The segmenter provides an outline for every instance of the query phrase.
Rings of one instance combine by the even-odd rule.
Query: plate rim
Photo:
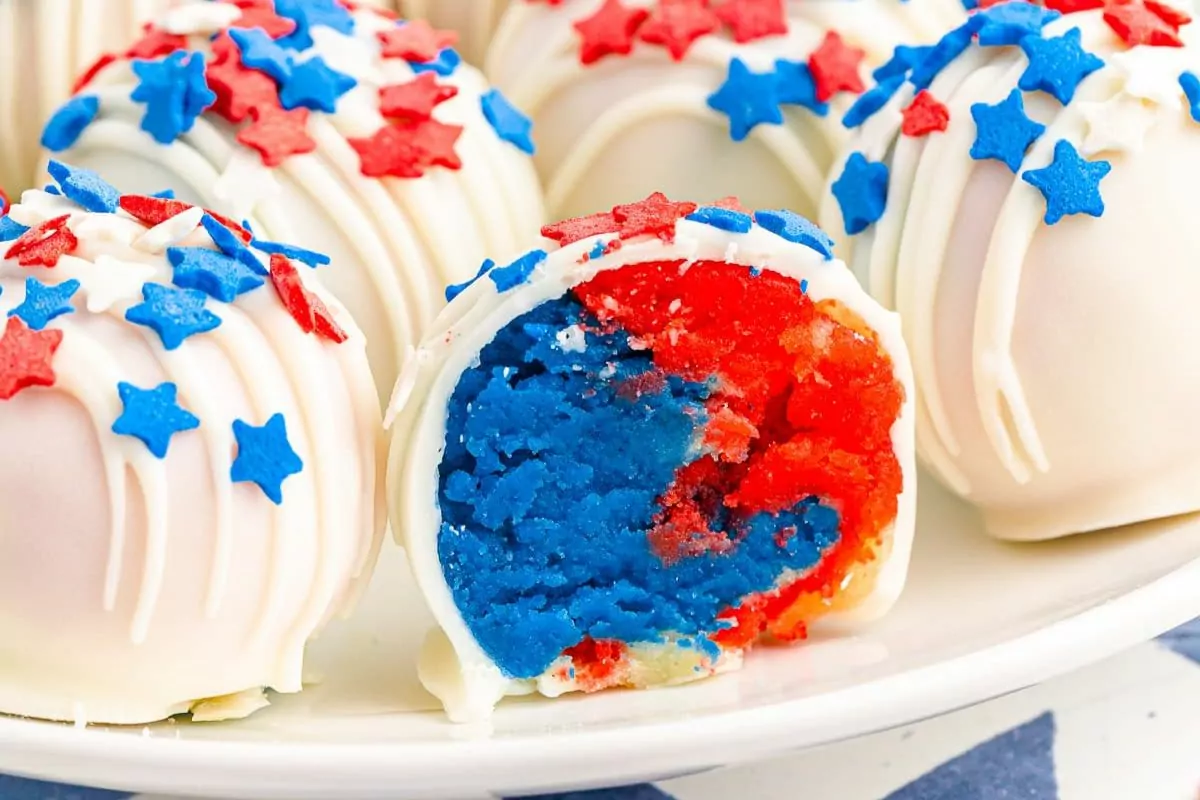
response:
[[[1033,630],[958,656],[821,694],[757,706],[591,730],[429,742],[356,743],[195,740],[144,736],[0,717],[0,771],[38,779],[145,792],[181,792],[179,784],[203,768],[214,772],[204,796],[250,798],[400,798],[396,792],[450,793],[523,793],[633,782],[739,764],[887,730],[992,699],[1095,663],[1187,623],[1200,614],[1200,557],[1130,591]],[[529,760],[530,747],[536,748],[539,770],[515,768]],[[123,772],[138,772],[136,781],[120,777]]]

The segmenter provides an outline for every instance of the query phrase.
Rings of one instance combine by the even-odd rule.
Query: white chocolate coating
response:
[[[458,171],[433,166],[420,179],[370,178],[361,174],[359,158],[347,138],[370,136],[386,124],[379,110],[378,88],[411,81],[415,74],[405,60],[382,58],[376,33],[394,24],[369,10],[355,12],[356,30],[351,37],[320,27],[312,52],[359,83],[338,100],[335,113],[311,112],[307,132],[319,143],[315,152],[290,157],[273,170],[262,165],[257,153],[237,142],[235,129],[211,111],[197,120],[194,128],[166,147],[158,144],[138,126],[145,107],[129,99],[136,80],[127,62],[108,67],[84,93],[100,97],[102,111],[62,159],[103,173],[123,191],[149,191],[171,185],[181,198],[251,222],[258,237],[298,244],[331,256],[334,267],[325,269],[321,280],[349,309],[367,335],[368,349],[381,400],[386,400],[404,354],[444,302],[444,286],[470,278],[488,254],[519,252],[543,219],[541,192],[528,155],[499,138],[484,116],[479,101],[488,87],[478,71],[464,64],[439,82],[458,87],[458,96],[436,107],[434,119],[465,128],[455,147],[464,165]],[[201,3],[191,46],[204,53],[214,26],[203,24],[203,13],[215,4]]]
[[[104,53],[126,47],[147,19],[180,1],[175,0],[0,0],[0,186],[13,196],[34,184],[42,124],[70,94],[75,78]]]
[[[400,0],[401,13],[406,17],[426,19],[438,28],[454,30],[460,34],[458,48],[466,59],[474,64],[483,65],[491,39],[499,24],[503,14],[510,5],[523,4],[528,0]]]
[[[755,72],[770,71],[777,59],[806,60],[830,30],[837,30],[848,43],[867,50],[866,66],[876,66],[887,60],[898,43],[926,43],[964,18],[959,0],[791,0],[787,3],[789,33],[739,45],[725,34],[700,37],[679,63],[672,60],[664,48],[638,41],[629,56],[611,55],[585,67],[579,60],[579,36],[571,23],[594,14],[604,0],[566,0],[559,6],[519,2],[505,15],[489,53],[486,69],[489,78],[534,120],[540,148],[534,159],[547,191],[547,206],[551,217],[570,217],[642,198],[654,190],[707,202],[735,194],[754,208],[790,208],[802,214],[815,215],[827,172],[847,137],[837,110],[846,108],[843,98],[836,98],[830,114],[822,119],[803,107],[784,106],[785,125],[760,125],[741,143],[731,140],[728,117],[708,107],[706,100],[725,80],[731,59],[738,56]],[[650,7],[653,0],[631,0],[625,5]]]
[[[64,336],[51,364],[57,378],[53,387],[31,387],[0,403],[0,599],[0,712],[76,722],[144,723],[187,711],[199,700],[269,687],[281,692],[300,692],[304,644],[331,616],[346,609],[372,571],[384,529],[380,421],[362,335],[344,309],[314,283],[308,288],[325,298],[350,339],[338,345],[302,332],[268,283],[227,305],[209,299],[206,305],[223,323],[168,352],[152,329],[125,321],[125,311],[141,302],[143,282],[171,285],[171,270],[163,251],[168,244],[213,247],[196,214],[186,212],[147,233],[147,227],[124,214],[95,214],[37,190],[12,210],[13,219],[31,225],[67,213],[80,245],[51,269],[19,266],[15,260],[0,260],[0,316],[24,299],[27,276],[55,285],[71,278],[80,281],[73,312],[50,321]],[[261,425],[276,412],[284,415],[289,441],[304,467],[282,483],[283,504],[276,506],[254,484],[230,482],[236,449],[233,420]],[[165,459],[157,459],[141,441],[111,430],[122,411],[118,382],[149,389],[169,380],[177,385],[179,404],[199,418],[201,427],[172,436]]]
[[[418,582],[441,630],[428,639],[420,662],[420,677],[427,689],[440,698],[452,720],[465,721],[486,718],[502,697],[537,692],[553,698],[578,688],[551,670],[534,681],[517,681],[506,678],[473,638],[455,603],[439,560],[437,542],[441,520],[438,502],[438,468],[444,448],[447,407],[459,379],[494,335],[513,319],[602,272],[636,264],[676,259],[709,260],[764,269],[808,282],[807,293],[816,301],[835,297],[877,333],[881,349],[892,357],[896,379],[905,387],[906,399],[890,436],[905,479],[894,525],[883,533],[886,554],[874,577],[873,590],[858,604],[818,620],[817,627],[853,627],[878,618],[893,606],[905,583],[915,523],[916,484],[913,433],[913,389],[911,371],[898,319],[870,299],[841,261],[827,261],[813,249],[788,242],[755,225],[747,234],[730,234],[701,223],[680,220],[672,244],[648,236],[625,242],[620,249],[580,264],[603,235],[553,250],[528,282],[502,294],[487,277],[477,281],[441,313],[424,344],[408,362],[396,388],[388,418],[395,416],[388,474],[388,500],[393,529],[401,535]],[[733,650],[716,665],[717,671],[738,667],[741,653]],[[692,680],[712,673],[689,668],[683,672]]]
[[[1106,208],[1102,217],[1074,216],[1047,227],[1042,194],[996,161],[976,162],[967,155],[976,134],[969,107],[976,102],[995,104],[1011,93],[1028,61],[1018,48],[972,48],[935,79],[930,91],[950,107],[949,131],[917,139],[899,136],[899,110],[913,97],[909,86],[862,129],[852,148],[891,166],[888,211],[870,230],[840,242],[840,251],[877,299],[901,313],[920,391],[917,414],[920,455],[942,481],[981,507],[991,533],[1007,539],[1046,539],[1200,509],[1200,434],[1191,411],[1200,400],[1200,358],[1187,343],[1200,334],[1190,302],[1200,290],[1194,255],[1200,251],[1200,230],[1192,223],[1189,199],[1200,176],[1200,127],[1190,118],[1177,76],[1200,65],[1195,47],[1126,49],[1094,11],[1068,15],[1045,28],[1048,37],[1079,26],[1085,47],[1108,63],[1083,81],[1068,107],[1041,93],[1025,93],[1026,112],[1048,128],[1026,155],[1021,171],[1047,165],[1056,141],[1067,139],[1087,158],[1108,160],[1113,168],[1100,185]],[[844,231],[837,202],[827,195],[821,221],[835,235]],[[1184,39],[1196,39],[1194,24],[1183,29]]]

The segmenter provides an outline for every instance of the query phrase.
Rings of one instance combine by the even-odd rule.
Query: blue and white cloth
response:
[[[536,800],[888,800],[1197,800],[1200,796],[1200,624],[1200,619],[1146,645],[1070,676],[1001,699],[920,724],[806,752],[779,761],[720,771],[657,784],[545,796]],[[0,776],[0,800],[152,800],[128,793],[72,787]]]

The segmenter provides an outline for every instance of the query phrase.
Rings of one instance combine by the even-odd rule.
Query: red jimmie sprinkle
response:
[[[721,20],[708,6],[708,0],[660,0],[658,6],[640,27],[638,35],[641,40],[651,44],[660,45],[666,48],[674,60],[680,61],[697,38],[717,31],[721,27]]]
[[[315,333],[322,338],[337,343],[343,343],[348,337],[345,331],[340,327],[323,301],[304,286],[294,264],[285,256],[275,252],[270,259],[270,275],[274,286],[286,310],[305,333]]]
[[[16,259],[19,265],[26,267],[40,266],[50,268],[56,266],[60,257],[73,252],[78,244],[78,239],[68,226],[69,215],[63,215],[44,222],[28,230],[12,243],[5,254],[6,259]]]
[[[119,201],[120,208],[149,227],[153,227],[164,222],[193,207],[189,204],[178,200],[139,195],[123,195]],[[253,239],[252,234],[241,225],[229,218],[216,212],[206,209],[206,213],[237,236],[245,245]]]
[[[62,342],[63,330],[51,329],[33,332],[19,317],[13,316],[8,319],[3,335],[0,339],[0,400],[9,400],[22,390],[36,386],[54,386],[57,377],[51,365],[54,354]]]
[[[816,85],[817,100],[824,103],[842,91],[860,94],[866,89],[860,71],[860,66],[865,56],[865,50],[848,46],[836,31],[828,31],[821,45],[809,56],[808,65]]]
[[[939,132],[947,129],[950,118],[949,110],[946,105],[939,101],[928,90],[922,90],[913,100],[903,113],[902,133],[906,136],[913,137],[921,137],[933,132]]]
[[[107,67],[121,59],[118,55],[111,53],[106,53],[97,58],[76,80],[71,91],[72,94],[77,94],[84,89]]]

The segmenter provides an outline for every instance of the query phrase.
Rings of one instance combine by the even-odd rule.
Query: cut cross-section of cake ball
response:
[[[783,207],[814,216],[828,171],[848,136],[839,116],[864,87],[874,69],[892,70],[913,59],[944,30],[965,18],[960,0],[733,0],[717,3],[660,0],[564,0],[560,2],[516,2],[511,5],[496,33],[485,67],[490,79],[533,118],[538,134],[537,166],[547,191],[547,204],[552,217],[579,215],[662,191],[706,202],[734,193],[754,207]]]
[[[382,400],[394,382],[397,366],[444,301],[444,286],[466,279],[488,254],[520,251],[532,243],[525,236],[543,222],[540,190],[529,154],[534,150],[528,120],[449,47],[454,35],[364,9],[350,10],[336,0],[262,0],[254,3],[223,1],[191,4],[154,23],[139,58],[121,58],[99,70],[48,123],[43,144],[71,162],[102,171],[122,190],[144,192],[160,186],[174,186],[181,200],[199,203],[249,225],[259,241],[293,243],[313,252],[297,256],[315,264],[331,259],[322,282],[348,307],[365,332]]]
[[[145,723],[193,710],[199,720],[242,715],[266,704],[261,691],[300,692],[305,643],[335,613],[346,609],[371,573],[384,528],[381,419],[362,334],[346,311],[289,256],[255,247],[245,229],[215,213],[164,197],[123,195],[93,172],[51,162],[55,185],[27,192],[0,222],[0,510],[0,712],[72,722]]]
[[[1200,290],[1200,229],[1195,225],[1193,196],[1200,177],[1200,26],[1173,5],[1137,1],[1070,13],[1018,1],[989,6],[943,37],[933,56],[868,91],[874,112],[858,115],[856,136],[833,173],[821,217],[849,264],[880,303],[901,313],[918,383],[918,441],[923,458],[941,481],[980,507],[991,534],[1010,539],[1047,539],[1200,510],[1200,432],[1192,411],[1200,401],[1200,361],[1190,344],[1200,333],[1193,307]]]
[[[421,678],[457,721],[482,717],[505,695],[659,686],[696,680],[739,665],[744,652],[764,637],[796,642],[814,625],[863,622],[886,613],[904,585],[913,532],[915,493],[911,377],[897,319],[869,298],[843,264],[831,258],[828,238],[809,221],[786,211],[745,212],[734,200],[703,208],[656,194],[641,202],[546,227],[547,247],[485,270],[451,302],[402,374],[393,397],[394,437],[389,469],[390,516],[439,625],[422,655]]]
[[[0,72],[0,186],[14,195],[34,185],[39,151],[38,142],[42,123],[71,95],[76,79],[100,60],[115,57],[109,53],[124,54],[143,24],[153,15],[159,15],[183,0],[0,0],[0,48],[5,66]]]

